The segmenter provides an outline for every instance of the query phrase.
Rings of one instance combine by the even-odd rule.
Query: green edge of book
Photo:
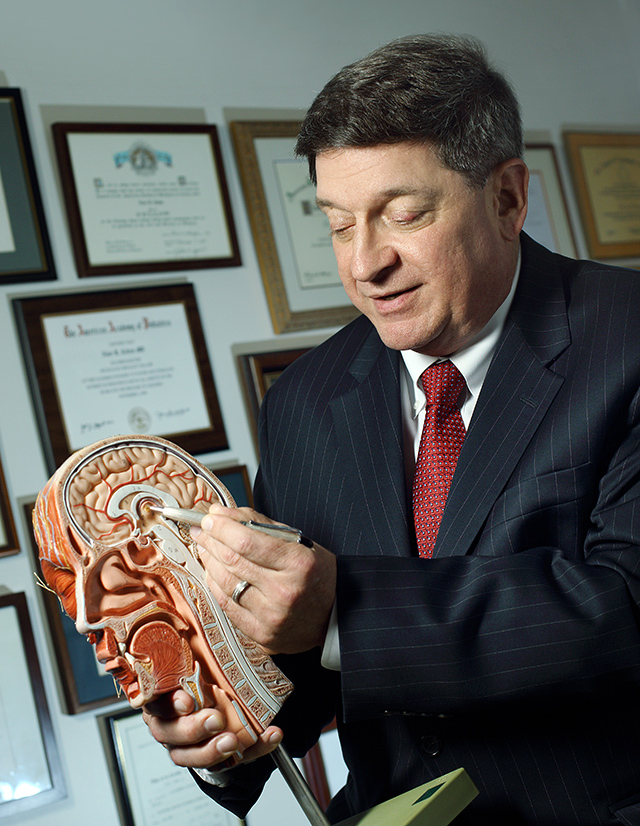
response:
[[[464,769],[460,768],[380,804],[360,814],[340,822],[339,826],[446,826],[477,796],[478,791]]]

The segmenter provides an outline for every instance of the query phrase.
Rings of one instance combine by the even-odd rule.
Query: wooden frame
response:
[[[59,800],[66,794],[32,629],[25,593],[0,594],[0,632],[3,656],[0,668],[0,818],[23,814],[27,811]]]
[[[130,289],[14,298],[13,305],[48,468],[51,473],[75,450],[116,433],[150,433],[169,439],[193,454],[227,449],[227,441],[193,286],[183,283]]]
[[[212,125],[187,124],[57,123],[52,127],[76,265],[80,277],[236,266],[241,262],[216,127]]]
[[[258,451],[258,419],[260,406],[266,392],[286,368],[302,355],[310,350],[315,345],[299,346],[290,341],[291,346],[288,348],[250,352],[238,352],[238,347],[234,348],[250,425],[255,446]]]
[[[358,312],[348,299],[341,285],[330,241],[328,223],[315,205],[315,191],[308,177],[306,161],[294,158],[293,150],[300,123],[295,121],[235,121],[230,124],[237,162],[258,259],[275,332],[279,333],[312,328],[340,326],[355,318]]]
[[[55,666],[62,711],[71,715],[110,705],[125,699],[111,675],[107,674],[96,659],[93,645],[88,644],[87,638],[78,632],[73,621],[65,612],[56,594],[43,585],[37,590],[43,609]],[[33,558],[34,569],[39,571],[39,553],[33,532],[32,515],[35,504],[35,498],[21,503],[26,532],[30,539],[29,550]]]
[[[0,557],[18,553],[20,549],[7,488],[1,461],[0,463]]]
[[[129,709],[117,713],[101,715],[98,721],[106,753],[122,826],[170,826],[175,823],[187,823],[191,826],[241,826],[244,822],[217,804],[202,792],[188,772],[172,764],[160,745],[152,739],[139,710]]]
[[[532,238],[553,251],[569,257],[577,257],[577,252],[574,234],[572,229],[555,150],[552,144],[532,144],[525,145],[524,159],[530,171],[529,196],[529,210],[525,222],[524,229]]]
[[[640,256],[640,133],[623,134],[566,132],[564,138],[586,237],[589,254],[593,257],[602,259]]]
[[[0,284],[48,280],[56,278],[47,228],[29,139],[20,90],[16,88],[0,88]]]
[[[252,488],[246,465],[234,465],[218,467],[214,465],[207,466],[225,486],[229,491],[238,507],[248,506],[253,507],[253,499]]]

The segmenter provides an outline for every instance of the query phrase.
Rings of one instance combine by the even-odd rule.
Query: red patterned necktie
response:
[[[413,483],[413,506],[418,552],[421,557],[431,557],[450,486],[465,435],[465,429],[458,406],[460,394],[465,385],[465,380],[452,362],[446,361],[431,365],[422,373],[421,382],[426,398],[426,410]]]

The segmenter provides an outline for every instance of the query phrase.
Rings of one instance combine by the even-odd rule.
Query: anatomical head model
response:
[[[214,703],[225,711],[229,728],[236,733],[244,747],[251,745],[272,720],[293,687],[261,648],[232,626],[207,588],[204,570],[187,525],[166,518],[149,507],[177,507],[206,512],[213,501],[234,507],[232,496],[214,475],[176,445],[155,436],[130,436],[104,440],[74,453],[55,473],[37,498],[33,519],[43,576],[48,586],[56,592],[79,632],[86,635],[95,646],[97,658],[120,684],[132,706],[139,707],[164,693],[181,687],[194,697],[197,708]]]

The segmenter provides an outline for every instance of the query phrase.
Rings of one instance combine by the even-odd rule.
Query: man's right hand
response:
[[[242,752],[242,748],[236,735],[226,729],[226,720],[222,710],[215,708],[207,708],[196,711],[193,698],[184,690],[177,690],[143,707],[143,717],[153,737],[168,750],[172,760],[178,766],[192,768],[216,770],[223,767],[229,758]],[[260,734],[258,741],[242,753],[242,762],[249,762],[273,751],[282,741],[283,734],[280,728],[270,726]]]

